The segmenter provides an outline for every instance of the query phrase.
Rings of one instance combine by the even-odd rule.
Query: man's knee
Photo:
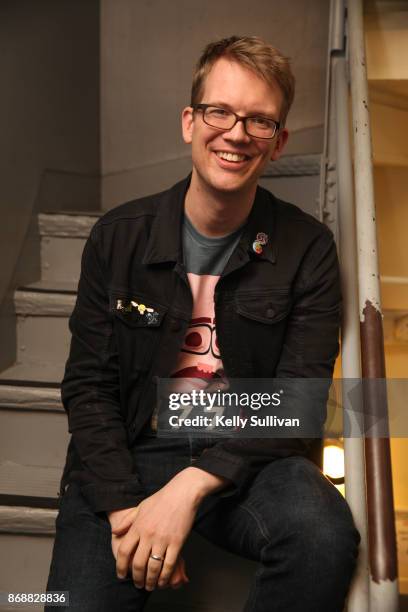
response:
[[[316,465],[301,457],[292,457],[288,460],[283,460],[279,468],[285,475],[285,479],[279,479],[281,483],[286,482],[285,486],[281,486],[270,493],[279,497],[279,503],[272,506],[273,514],[270,518],[271,528],[276,532],[277,526],[276,521],[278,515],[280,524],[279,531],[294,555],[307,555],[309,559],[314,552],[317,559],[335,558],[353,563],[357,555],[360,537],[355,527],[351,512],[346,501],[334,486],[321,472]],[[277,466],[271,466],[269,471],[273,471]],[[274,544],[275,538],[271,537],[271,544]]]
[[[292,519],[288,519],[291,524],[289,528],[293,539],[297,544],[296,548],[300,554],[306,552],[309,559],[313,556],[325,563],[329,559],[336,560],[336,564],[343,562],[352,564],[356,560],[360,538],[359,534],[355,527],[351,513],[344,499],[339,498],[337,502],[333,502],[330,508],[322,507],[317,503],[314,513],[309,509],[303,513],[300,508],[294,513]]]

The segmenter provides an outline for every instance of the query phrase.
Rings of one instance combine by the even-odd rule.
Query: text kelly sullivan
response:
[[[169,416],[169,425],[172,427],[226,427],[245,428],[247,425],[251,427],[300,427],[300,420],[296,418],[280,418],[275,415],[269,415],[261,417],[254,415],[248,418],[245,418],[237,415],[230,417],[219,415],[208,416],[202,415],[198,415],[191,418],[175,415]]]

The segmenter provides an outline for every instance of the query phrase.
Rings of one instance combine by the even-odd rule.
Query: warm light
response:
[[[337,479],[344,478],[344,450],[339,446],[331,444],[324,447],[323,456],[323,472],[330,478]]]

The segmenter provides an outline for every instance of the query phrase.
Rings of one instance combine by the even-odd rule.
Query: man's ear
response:
[[[182,114],[182,133],[183,139],[186,144],[191,144],[192,140],[193,124],[193,110],[190,106],[183,109]]]
[[[275,161],[279,159],[283,151],[288,140],[289,134],[288,129],[284,128],[278,132],[277,138],[274,149],[271,154],[271,161]]]

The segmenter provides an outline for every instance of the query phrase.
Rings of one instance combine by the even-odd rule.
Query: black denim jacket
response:
[[[68,415],[71,438],[60,493],[71,480],[79,482],[83,493],[96,513],[133,506],[145,497],[130,450],[149,418],[156,399],[156,385],[159,377],[167,378],[174,367],[192,314],[192,298],[183,264],[181,234],[184,200],[189,183],[189,177],[167,191],[122,205],[110,211],[97,221],[84,248],[76,305],[70,319],[71,347],[62,386],[62,400]],[[215,304],[217,335],[226,377],[231,378],[331,378],[338,347],[338,333],[341,301],[337,255],[332,233],[325,226],[293,205],[281,201],[259,186],[253,208],[241,238],[216,287]],[[238,439],[228,438],[201,453],[195,465],[209,472],[230,479],[232,494],[246,486],[264,464],[280,457],[307,453],[311,439]],[[117,301],[137,298],[156,312],[153,322],[116,309]],[[266,233],[270,240],[258,256],[251,247],[259,231]],[[324,401],[315,406],[317,418],[324,422],[326,407]]]

